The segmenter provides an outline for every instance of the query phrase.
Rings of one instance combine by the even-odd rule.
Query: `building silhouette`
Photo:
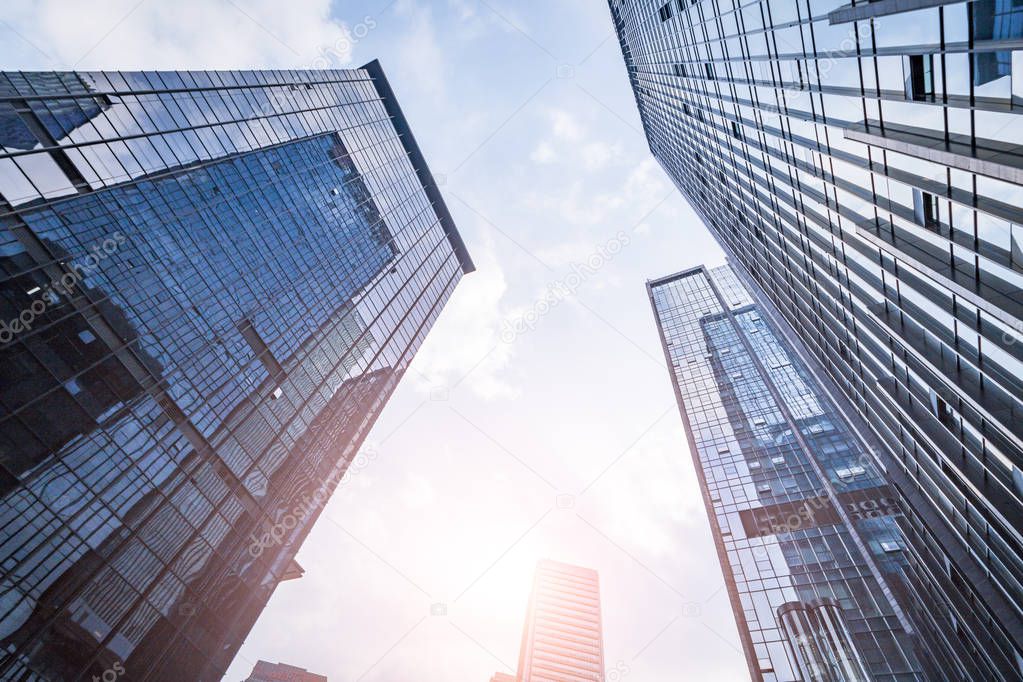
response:
[[[328,677],[310,672],[302,668],[282,663],[274,664],[259,659],[254,667],[252,673],[244,682],[328,682]]]
[[[552,680],[563,682],[588,682],[604,679],[603,647],[599,576],[595,570],[543,559],[537,566],[524,627],[518,667],[518,681],[523,682],[538,682]]]

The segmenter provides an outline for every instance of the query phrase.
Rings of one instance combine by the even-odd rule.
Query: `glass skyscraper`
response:
[[[594,570],[549,560],[541,560],[537,566],[523,633],[517,677],[520,682],[591,682],[604,680],[603,644],[599,576]]]
[[[293,557],[461,276],[474,267],[378,62],[359,69],[331,71],[0,73],[0,348],[0,679],[87,680],[111,671],[134,680],[219,680],[278,583],[303,573]]]
[[[1023,680],[1023,152],[1023,6],[1014,0],[855,1],[841,0],[608,0],[650,149],[732,259],[740,275],[765,294],[822,366],[822,371],[866,423],[877,447],[875,460],[902,502],[904,534],[919,567],[919,592],[928,596],[924,613],[933,650],[951,653],[938,679]]]
[[[807,681],[924,680],[913,629],[894,594],[904,589],[905,541],[895,519],[901,514],[893,495],[853,432],[816,386],[809,371],[727,266],[710,270],[701,267],[647,283],[671,374],[752,679],[773,682]]]

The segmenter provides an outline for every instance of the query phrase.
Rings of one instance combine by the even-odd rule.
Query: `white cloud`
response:
[[[651,209],[668,191],[665,181],[656,175],[660,172],[655,163],[645,160],[635,166],[624,183],[617,191],[605,192],[594,192],[583,180],[574,180],[569,185],[550,192],[533,192],[526,195],[525,200],[530,208],[543,210],[548,215],[552,214],[572,226],[590,226],[605,225],[608,229],[617,224],[619,229],[631,228],[633,224],[621,225],[621,221],[636,221],[640,216],[639,211]]]
[[[552,109],[548,112],[552,133],[558,138],[564,140],[573,142],[578,141],[584,136],[584,129],[573,114],[563,109]]]
[[[619,224],[622,219],[635,221],[640,217],[639,211],[652,209],[668,193],[668,185],[661,170],[653,159],[647,158],[635,165],[617,191],[599,192],[591,190],[583,180],[574,180],[568,187],[544,193],[532,192],[525,197],[528,206],[551,212],[570,224],[580,226]],[[619,214],[623,210],[630,212],[625,217]]]
[[[625,202],[625,198],[618,194],[599,193],[587,190],[582,181],[574,181],[568,191],[547,199],[548,206],[554,209],[561,218],[570,224],[579,226],[600,224],[608,220],[611,214],[621,208]]]
[[[448,4],[459,20],[464,22],[476,18],[478,15],[476,3],[465,0],[449,0]]]
[[[540,247],[537,251],[537,256],[547,264],[554,268],[563,268],[584,260],[596,250],[597,244],[580,237],[574,240],[558,242]]]
[[[473,255],[478,270],[461,281],[423,345],[416,354],[406,379],[416,381],[417,388],[425,394],[442,387],[465,386],[484,399],[515,396],[520,391],[505,380],[502,373],[511,360],[513,345],[502,341],[500,335],[502,321],[515,318],[513,312],[502,305],[508,285],[491,239],[482,242],[474,244]]]
[[[594,171],[603,169],[614,159],[622,154],[622,147],[619,143],[610,144],[600,141],[594,141],[582,145],[580,149],[580,154],[584,168],[589,171]]]
[[[576,172],[580,169],[592,173],[606,169],[623,156],[624,148],[621,142],[594,138],[587,127],[581,122],[576,114],[563,108],[554,107],[545,109],[542,117],[548,125],[548,134],[537,143],[530,155],[530,160],[538,164],[547,164],[556,162],[569,163]]]
[[[456,37],[463,40],[473,40],[483,37],[496,30],[506,33],[518,33],[519,30],[528,31],[528,27],[524,20],[509,7],[499,7],[500,15],[490,7],[485,7],[476,0],[448,0],[448,5],[457,23]]]
[[[705,508],[701,498],[691,492],[699,489],[695,472],[684,446],[685,438],[672,406],[668,402],[669,413],[615,464],[614,469],[597,484],[592,493],[601,498],[598,508],[607,517],[600,520],[611,537],[628,537],[630,549],[639,550],[644,557],[672,556],[679,561],[688,549],[676,539],[686,530],[703,530],[707,524]]]
[[[437,500],[437,492],[431,480],[417,473],[406,472],[404,483],[399,495],[402,502],[407,508],[420,510],[434,505]]]
[[[541,141],[530,154],[530,160],[538,164],[548,164],[553,162],[559,157],[551,144],[545,141]]]
[[[411,83],[435,96],[443,96],[445,89],[446,69],[435,26],[432,9],[411,0],[403,0],[395,5],[396,14],[407,19],[408,28],[402,35],[389,62],[397,62],[397,69],[408,75]]]
[[[624,193],[630,200],[641,201],[652,201],[661,199],[668,190],[669,186],[666,177],[655,159],[651,157],[647,157],[633,168],[628,175],[624,184]]]
[[[281,12],[278,0],[176,0],[172,2],[121,0],[99,3],[44,0],[31,3],[4,3],[0,16],[17,35],[4,35],[0,55],[9,66],[23,68],[128,69],[205,69],[269,67],[308,68],[325,65],[324,56],[334,68],[351,62],[351,35],[343,23],[330,19],[330,0],[289,0],[287,12]]]

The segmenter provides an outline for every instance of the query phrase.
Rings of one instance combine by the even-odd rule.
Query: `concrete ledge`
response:
[[[844,138],[901,153],[958,169],[995,178],[1019,185],[1023,183],[1023,146],[1008,144],[994,140],[977,139],[974,146],[968,136],[955,135],[948,141],[936,136],[932,130],[887,124],[883,127],[872,121],[851,126],[844,130]]]
[[[1004,324],[1015,329],[1023,328],[1023,319],[990,300],[991,296],[987,295],[976,287],[970,288],[967,281],[960,281],[953,278],[948,271],[942,272],[929,265],[903,248],[889,237],[882,236],[880,232],[865,226],[856,225],[856,235],[863,239],[895,259],[915,270],[925,278],[950,291]],[[1003,303],[1015,299],[1014,293],[1004,294]]]
[[[833,25],[847,23],[854,21],[899,13],[961,2],[963,0],[879,0],[874,2],[865,1],[855,5],[847,5],[834,10],[828,14],[829,24]]]

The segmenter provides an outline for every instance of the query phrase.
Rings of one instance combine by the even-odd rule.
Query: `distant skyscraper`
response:
[[[589,682],[602,680],[604,668],[599,576],[594,570],[547,560],[538,562],[524,628],[518,668],[518,681],[523,682]]]
[[[940,673],[949,679],[1023,680],[1023,317],[1023,49],[1023,4],[1013,0],[692,2],[656,0],[608,0],[650,149],[749,282],[765,293],[866,423],[878,445],[876,460],[902,501],[910,549],[919,561],[935,649],[954,653]]]
[[[256,663],[251,674],[244,682],[328,682],[328,677],[311,673],[302,668],[280,663],[274,664],[261,660]]]
[[[378,62],[359,69],[335,71],[0,73],[0,566],[0,679],[88,679],[119,668],[132,680],[219,680],[278,583],[302,575],[293,557],[460,278],[474,268]]]
[[[925,679],[912,634],[915,630],[894,597],[893,590],[905,591],[905,541],[895,519],[900,513],[892,493],[847,424],[821,393],[807,368],[744,289],[727,266],[713,270],[698,268],[647,283],[679,402],[729,594],[752,678],[771,682],[901,680]]]

